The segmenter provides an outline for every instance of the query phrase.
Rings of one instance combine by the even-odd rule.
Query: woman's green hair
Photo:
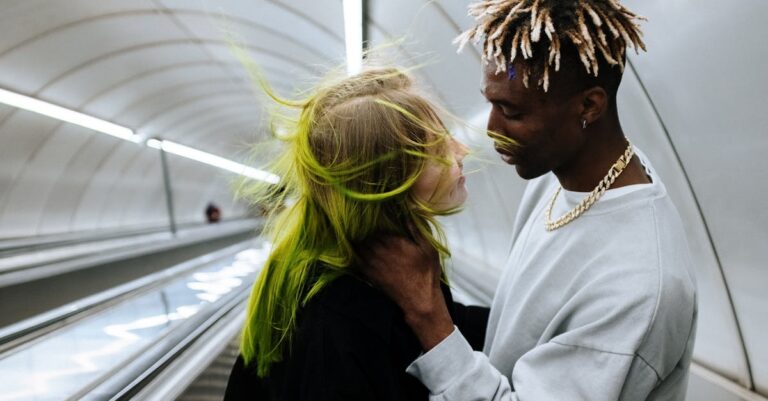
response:
[[[253,289],[247,308],[247,318],[241,341],[241,353],[247,365],[255,364],[257,374],[262,377],[268,374],[271,366],[289,353],[292,336],[296,326],[298,310],[331,281],[345,274],[360,274],[357,247],[381,233],[424,237],[446,258],[449,254],[444,235],[434,216],[452,213],[457,210],[434,210],[410,191],[428,161],[450,164],[446,142],[448,134],[432,104],[416,90],[407,72],[397,68],[368,68],[353,77],[328,78],[304,99],[296,101],[278,97],[259,75],[260,86],[278,105],[279,111],[272,113],[273,134],[285,144],[270,170],[281,177],[279,185],[256,182],[247,183],[242,192],[252,203],[272,205],[264,233],[272,243],[272,251]],[[291,109],[297,116],[289,117]]]

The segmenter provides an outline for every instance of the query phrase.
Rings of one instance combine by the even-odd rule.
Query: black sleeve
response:
[[[453,302],[452,307],[452,317],[455,324],[470,344],[474,350],[481,351],[483,347],[486,333],[490,310],[488,307],[468,306]]]

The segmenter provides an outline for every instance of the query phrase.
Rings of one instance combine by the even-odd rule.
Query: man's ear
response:
[[[608,107],[609,96],[603,88],[599,86],[595,86],[583,91],[582,96],[582,118],[586,121],[588,125],[591,124],[600,118],[606,111]]]

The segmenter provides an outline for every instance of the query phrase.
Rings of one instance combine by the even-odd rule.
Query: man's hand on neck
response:
[[[453,323],[440,287],[442,269],[437,251],[425,240],[413,241],[404,237],[394,236],[383,236],[372,242],[362,252],[364,274],[389,296],[403,311],[405,320],[417,336],[424,350],[430,350],[453,332]]]

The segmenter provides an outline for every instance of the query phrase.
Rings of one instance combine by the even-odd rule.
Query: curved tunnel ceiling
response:
[[[244,102],[250,98],[255,103],[246,74],[229,49],[228,36],[245,48],[264,71],[271,83],[280,91],[286,91],[296,86],[296,77],[318,72],[315,66],[331,65],[342,56],[341,23],[330,26],[335,20],[314,20],[306,13],[292,11],[296,24],[282,24],[268,17],[279,13],[284,21],[284,7],[270,3],[254,7],[238,7],[228,15],[226,5],[212,13],[206,2],[103,2],[96,8],[92,2],[79,1],[59,5],[60,12],[53,12],[52,2],[28,3],[24,6],[5,8],[4,17],[16,21],[46,16],[45,24],[15,24],[17,32],[7,32],[0,44],[0,71],[9,71],[0,82],[4,87],[94,115],[140,130],[151,118],[130,117],[162,90],[162,99],[155,99],[152,117],[186,104],[200,103],[199,109],[212,111],[221,105],[216,98],[239,87]],[[181,89],[192,83],[181,74],[173,81],[174,70],[205,65],[219,69],[220,87],[196,95]],[[172,84],[167,88],[138,88],[126,93],[135,81],[162,72]],[[121,101],[129,104],[117,108],[109,103],[109,92],[121,92]],[[256,128],[253,121],[244,121],[239,132],[253,132]],[[30,63],[30,60],[44,60],[56,55],[56,63]],[[311,47],[303,38],[311,34],[313,39]],[[3,118],[0,126],[15,114],[11,113]],[[200,74],[189,74],[190,78],[199,80]],[[220,123],[232,126],[231,121],[222,119]]]

